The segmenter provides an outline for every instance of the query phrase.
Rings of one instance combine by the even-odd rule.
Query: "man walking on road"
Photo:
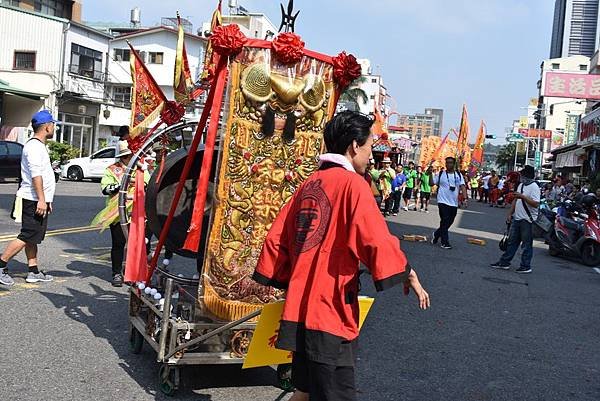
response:
[[[414,162],[409,162],[409,167],[407,171],[405,171],[406,181],[405,188],[403,194],[403,199],[405,203],[403,210],[408,211],[410,206],[410,202],[412,198],[413,191],[415,187],[417,179],[417,173],[415,170],[415,166]],[[416,211],[416,204],[415,209]]]
[[[515,271],[518,273],[531,273],[531,262],[533,254],[533,223],[537,218],[541,194],[538,185],[534,180],[535,174],[535,169],[531,166],[527,165],[520,171],[521,177],[521,182],[517,189],[513,194],[514,198],[510,211],[507,217],[507,222],[511,224],[508,238],[507,249],[501,257],[499,261],[491,265],[493,268],[505,270],[510,269],[510,263],[522,242],[521,266]]]
[[[464,201],[463,205],[467,208],[467,193],[463,175],[455,170],[456,163],[456,159],[448,156],[445,160],[446,169],[430,179],[430,185],[438,185],[437,197],[440,220],[440,227],[434,232],[431,240],[432,244],[436,244],[441,238],[441,247],[444,249],[452,249],[449,239],[448,231],[453,223],[457,213],[459,191],[463,194]]]
[[[21,231],[17,238],[9,243],[4,252],[0,257],[0,284],[12,286],[14,281],[7,271],[7,262],[25,248],[29,272],[26,278],[26,282],[31,283],[52,281],[53,277],[39,270],[37,258],[38,246],[43,240],[47,231],[48,216],[52,211],[52,204],[55,191],[56,181],[45,142],[53,137],[56,122],[48,110],[43,110],[33,115],[31,122],[35,135],[24,145],[21,161],[21,181],[17,196],[22,198],[22,224]]]
[[[431,194],[431,187],[430,183],[432,175],[432,166],[429,166],[425,172],[421,173],[419,178],[420,192],[420,207],[419,211],[423,211],[423,208],[425,213],[429,213],[428,206]]]
[[[393,203],[392,212],[393,216],[397,216],[398,213],[401,206],[402,196],[406,183],[406,177],[404,174],[403,165],[398,165],[396,168],[396,175],[392,183],[392,189]]]

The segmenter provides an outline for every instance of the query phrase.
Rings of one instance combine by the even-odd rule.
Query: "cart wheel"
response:
[[[130,329],[130,337],[129,342],[130,346],[130,350],[133,354],[137,354],[141,353],[144,341],[144,337],[143,336],[135,327],[131,326]]]
[[[179,369],[175,367],[169,367],[168,365],[162,364],[159,370],[159,388],[162,393],[168,396],[174,395],[179,386],[180,377],[179,373]]]
[[[293,392],[295,389],[292,383],[291,376],[291,370],[292,364],[283,364],[282,365],[278,365],[277,370],[278,384],[279,388],[287,392]]]

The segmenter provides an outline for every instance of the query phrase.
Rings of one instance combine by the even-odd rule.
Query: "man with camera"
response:
[[[462,192],[464,201],[463,206],[467,208],[467,193],[463,175],[455,170],[457,160],[453,157],[447,157],[445,160],[445,170],[441,171],[436,175],[430,175],[430,185],[437,185],[438,189],[437,194],[438,208],[440,219],[440,226],[433,234],[431,244],[436,244],[441,238],[441,248],[446,249],[453,249],[450,244],[448,231],[457,216],[459,192]]]

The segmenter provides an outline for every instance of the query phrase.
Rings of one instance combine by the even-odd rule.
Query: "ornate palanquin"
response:
[[[333,114],[336,102],[333,64],[305,53],[295,63],[282,63],[269,46],[254,47],[246,46],[230,64],[228,110],[226,128],[220,140],[221,155],[215,203],[215,210],[208,241],[200,297],[210,312],[219,318],[227,320],[237,319],[258,309],[265,303],[273,301],[280,295],[274,289],[260,285],[251,279],[266,235],[277,214],[299,186],[318,167],[318,158],[323,149],[323,132],[325,124]]]

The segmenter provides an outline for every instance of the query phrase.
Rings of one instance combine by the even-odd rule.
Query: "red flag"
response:
[[[174,76],[174,94],[175,100],[183,105],[186,105],[190,103],[192,99],[192,93],[194,86],[191,76],[185,44],[185,33],[180,18],[179,13],[177,13],[178,27],[178,39],[176,53]]]
[[[470,133],[470,130],[466,105],[463,106],[461,121],[457,143],[456,152],[456,157],[459,161],[463,159],[465,152],[469,149],[468,145],[468,141]]]
[[[128,43],[131,49],[132,58],[130,62],[133,85],[132,92],[131,117],[130,137],[134,138],[147,128],[155,120],[160,117],[160,114],[167,100],[162,91],[148,70],[144,63],[135,49]]]
[[[146,218],[145,211],[144,172],[139,169],[136,171],[135,184],[135,190],[131,220],[127,245],[126,263],[124,279],[125,282],[136,282],[146,280],[148,269],[146,252],[145,223]]]
[[[440,157],[448,139],[450,132],[448,132],[441,142],[437,149],[435,151],[432,156],[429,164],[434,163]]]
[[[483,162],[485,137],[486,127],[485,123],[482,119],[480,126],[477,136],[476,142],[473,150],[471,159],[470,174],[482,167]]]
[[[218,55],[213,52],[211,41],[209,41],[206,47],[204,62],[204,68],[201,77],[201,81],[210,81],[215,75],[216,67],[218,63]],[[213,13],[211,21],[211,33],[214,32],[215,28],[222,25],[221,4],[221,0],[219,0],[217,7]]]

